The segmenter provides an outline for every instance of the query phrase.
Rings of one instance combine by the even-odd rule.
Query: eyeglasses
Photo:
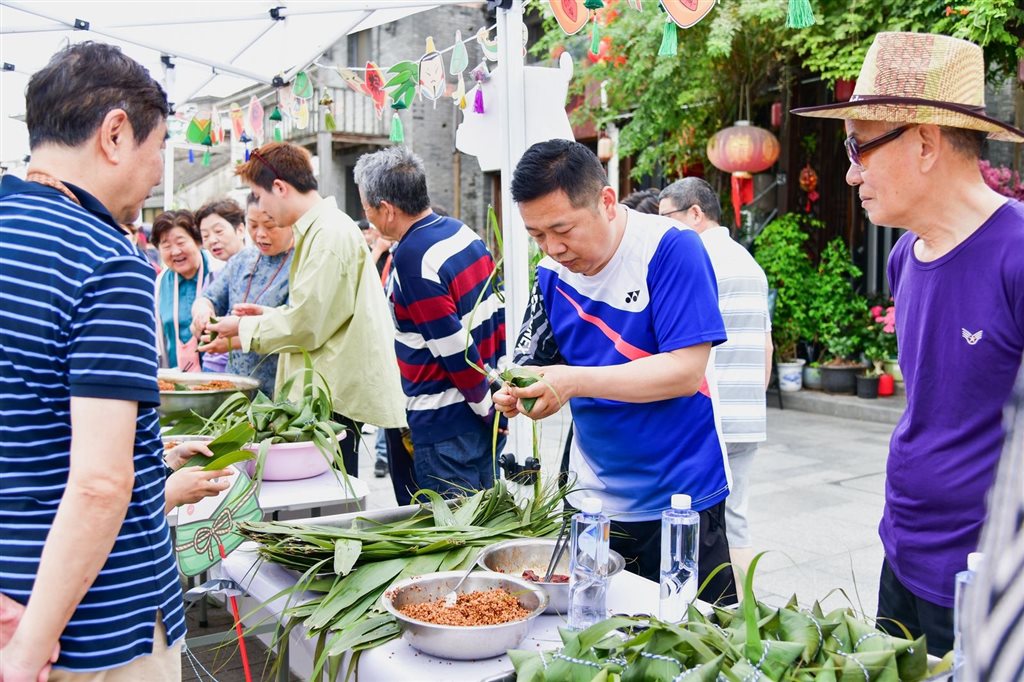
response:
[[[863,159],[864,155],[873,150],[883,145],[896,139],[912,126],[912,124],[902,126],[889,131],[866,142],[860,144],[852,135],[847,137],[844,143],[847,155],[851,164],[860,170],[864,170]]]
[[[689,210],[689,208],[678,209],[662,213],[658,212],[661,217],[667,217],[680,212],[685,212]]]
[[[251,157],[256,159],[273,172],[275,176],[275,179],[281,179],[281,174],[277,170],[264,156],[260,154],[259,150],[253,150],[251,153]]]

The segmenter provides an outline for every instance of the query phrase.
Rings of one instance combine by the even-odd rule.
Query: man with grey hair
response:
[[[405,147],[391,147],[360,157],[354,172],[366,218],[375,225],[383,237],[394,242],[392,263],[385,286],[397,329],[395,347],[407,402],[406,412],[413,442],[416,483],[444,494],[458,493],[457,486],[475,489],[490,487],[494,479],[491,438],[494,414],[487,377],[479,369],[496,366],[505,344],[504,309],[493,279],[495,264],[485,244],[469,227],[454,218],[439,216],[432,210],[422,160]]]
[[[767,300],[768,288],[765,274],[747,250],[731,238],[728,228],[718,224],[722,212],[718,196],[710,185],[702,179],[690,177],[675,181],[660,193],[659,213],[663,216],[674,218],[698,233],[710,257],[718,285],[719,308],[725,323],[728,341],[714,349],[713,359],[718,377],[720,418],[732,476],[732,488],[726,503],[726,527],[733,567],[745,571],[753,555],[747,519],[749,472],[758,443],[766,440],[766,409],[764,392],[769,378],[773,350]]]

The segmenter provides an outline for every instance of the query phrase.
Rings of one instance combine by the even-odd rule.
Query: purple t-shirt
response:
[[[886,500],[879,531],[887,559],[900,582],[922,599],[951,608],[955,573],[965,568],[967,554],[977,548],[986,508],[985,497],[992,484],[1004,437],[1002,415],[1024,352],[1024,204],[1010,199],[976,231],[948,254],[932,262],[919,262],[912,250],[917,236],[907,232],[896,243],[888,262],[888,277],[894,294],[900,365],[906,384],[908,405],[891,438],[887,467]]]

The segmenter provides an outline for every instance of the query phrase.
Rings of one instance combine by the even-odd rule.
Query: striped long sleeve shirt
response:
[[[505,331],[503,306],[491,276],[495,268],[494,260],[482,240],[468,227],[456,219],[431,214],[412,225],[394,249],[392,266],[387,283],[388,298],[392,306],[397,331],[395,347],[407,402],[407,417],[414,445],[433,443],[450,438],[494,418],[487,378],[471,365],[495,367],[504,350]]]
[[[164,511],[165,472],[159,430],[153,269],[143,254],[130,244],[106,209],[90,194],[69,186],[82,205],[76,204],[55,189],[7,175],[0,182],[0,488],[0,593],[25,604],[33,590],[42,551],[68,482],[72,433],[70,408],[73,397],[135,401],[139,405],[134,444],[134,485],[126,516],[105,564],[77,607],[60,638],[60,656],[54,667],[83,672],[118,667],[151,652],[157,612],[161,614],[170,644],[184,637],[183,600]]]

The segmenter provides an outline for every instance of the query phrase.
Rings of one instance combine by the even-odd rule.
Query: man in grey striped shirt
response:
[[[768,288],[765,274],[746,249],[731,238],[728,228],[718,224],[722,212],[718,196],[704,179],[690,177],[674,182],[660,193],[659,215],[675,219],[699,234],[712,262],[718,285],[719,307],[725,323],[728,341],[713,350],[712,356],[718,377],[719,403],[718,409],[732,477],[731,493],[726,500],[726,527],[733,566],[745,571],[753,555],[747,520],[749,472],[758,443],[766,440],[766,415],[765,390],[770,374],[772,352],[771,327],[768,311]]]

